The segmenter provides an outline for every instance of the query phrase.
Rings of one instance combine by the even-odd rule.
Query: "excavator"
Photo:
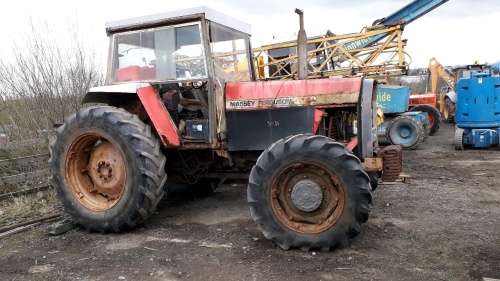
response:
[[[456,81],[455,74],[453,71],[439,63],[435,57],[432,57],[429,62],[428,70],[430,89],[430,91],[425,93],[412,93],[410,96],[410,106],[411,110],[417,110],[422,107],[431,106],[437,109],[434,117],[442,120],[446,122],[453,122],[453,118],[455,106],[456,95],[454,90]],[[438,91],[438,84],[440,76],[445,82],[447,87],[444,87]]]

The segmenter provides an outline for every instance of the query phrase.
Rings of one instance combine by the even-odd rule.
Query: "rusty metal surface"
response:
[[[343,213],[345,196],[342,182],[335,173],[329,171],[322,166],[316,163],[308,161],[303,161],[282,169],[273,180],[269,195],[273,211],[282,224],[294,231],[301,233],[314,234],[322,232],[336,224],[336,223]],[[308,179],[321,187],[323,200],[317,209],[309,212],[301,211],[296,207],[292,199],[292,194],[293,188],[303,179]]]
[[[362,82],[362,78],[349,78],[347,79],[326,79],[287,81],[246,82],[230,83],[226,84],[226,106],[227,110],[241,110],[296,106],[315,105],[348,104],[357,103],[361,89]]]
[[[95,147],[91,153],[87,172],[92,179],[95,189],[89,192],[98,192],[107,195],[108,199],[114,200],[120,197],[124,190],[126,177],[126,173],[125,164],[119,150],[114,145],[109,142],[103,142],[96,147]]]
[[[3,233],[10,230],[20,227],[32,224],[39,222],[48,220],[60,217],[62,215],[58,214],[52,214],[54,215],[50,215],[33,219],[26,221],[10,225],[6,226],[0,228],[0,233]]]
[[[88,209],[96,211],[105,211],[113,207],[120,199],[125,189],[126,169],[124,160],[120,152],[117,147],[98,133],[88,133],[78,136],[72,143],[68,151],[65,161],[65,175],[68,186],[75,199]]]
[[[401,146],[397,145],[389,145],[380,151],[377,157],[383,159],[383,170],[381,179],[385,182],[392,182],[396,181],[399,177],[402,171],[402,150]]]
[[[384,162],[382,158],[365,158],[363,165],[366,171],[383,171],[383,166]]]

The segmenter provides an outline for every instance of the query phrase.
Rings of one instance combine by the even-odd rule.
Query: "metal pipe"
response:
[[[33,224],[39,222],[55,218],[62,216],[59,214],[53,214],[55,215],[51,215],[23,222],[0,228],[0,233],[2,233],[16,228],[24,226]]]
[[[305,80],[308,78],[307,65],[307,38],[306,33],[304,28],[303,11],[297,8],[296,7],[295,11],[299,16],[300,23],[300,27],[297,39],[297,44],[298,66],[298,76],[299,80]]]

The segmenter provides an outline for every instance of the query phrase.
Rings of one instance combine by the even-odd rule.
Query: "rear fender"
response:
[[[110,104],[112,98],[115,98],[120,95],[134,94],[138,96],[157,132],[164,147],[175,147],[180,145],[180,142],[177,129],[172,119],[168,113],[155,89],[148,83],[129,83],[125,84],[113,85],[92,88],[86,95],[81,103],[103,103]]]

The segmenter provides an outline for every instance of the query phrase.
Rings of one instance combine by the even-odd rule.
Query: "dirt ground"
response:
[[[327,253],[321,252],[284,251],[264,238],[251,219],[246,201],[246,186],[242,184],[228,184],[220,188],[211,196],[182,203],[164,201],[156,213],[137,229],[121,234],[108,234],[88,233],[79,227],[57,237],[46,234],[47,223],[39,225],[30,230],[0,239],[0,280],[288,280],[482,280],[486,278],[500,278],[500,153],[500,149],[454,151],[453,143],[454,125],[445,123],[437,134],[428,138],[418,149],[404,152],[404,172],[412,177],[412,184],[381,185],[373,194],[372,212],[360,235],[351,241],[348,247]]]

